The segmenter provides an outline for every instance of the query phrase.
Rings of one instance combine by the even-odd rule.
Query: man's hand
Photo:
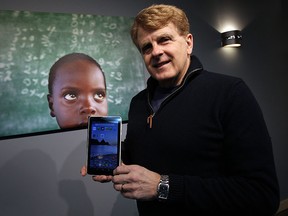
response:
[[[112,180],[112,176],[100,175],[94,175],[96,176],[92,176],[92,179],[95,181],[103,183],[110,182]],[[83,177],[87,175],[87,167],[85,166],[83,166],[80,171],[80,172]]]
[[[137,165],[126,165],[122,164],[115,169],[113,173],[112,181],[114,185],[115,190],[120,191],[123,196],[127,198],[141,200],[151,200],[156,199],[157,195],[157,187],[160,180],[160,175],[141,166]]]

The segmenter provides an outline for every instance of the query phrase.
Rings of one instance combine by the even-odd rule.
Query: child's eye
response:
[[[69,94],[64,95],[64,98],[69,101],[76,100],[76,98],[77,98],[75,94],[67,93]]]
[[[105,99],[106,95],[105,91],[101,92],[103,91],[99,92],[96,92],[94,95],[94,99],[97,101],[101,101]]]

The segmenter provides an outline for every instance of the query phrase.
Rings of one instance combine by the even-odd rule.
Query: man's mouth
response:
[[[166,61],[164,61],[156,63],[152,65],[154,68],[158,68],[162,67],[162,66],[167,64],[170,63],[170,60]]]

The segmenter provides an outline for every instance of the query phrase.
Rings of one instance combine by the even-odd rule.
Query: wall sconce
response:
[[[240,47],[241,45],[242,38],[241,31],[239,30],[231,30],[233,31],[229,31],[221,33],[221,39],[222,47]]]

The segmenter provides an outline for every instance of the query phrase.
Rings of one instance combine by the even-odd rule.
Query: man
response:
[[[262,113],[254,97],[249,89],[241,79],[205,71],[197,57],[191,55],[193,47],[193,36],[189,32],[189,22],[184,12],[179,8],[168,5],[153,5],[139,12],[131,29],[131,35],[142,56],[150,76],[147,83],[147,88],[133,98],[130,105],[126,138],[123,147],[123,164],[114,170],[114,176],[93,176],[94,180],[102,182],[112,180],[115,189],[125,197],[137,200],[137,205],[140,215],[234,215],[272,215],[276,212],[279,202],[279,191],[274,162],[271,142]],[[85,169],[82,169],[82,175],[85,175]]]

